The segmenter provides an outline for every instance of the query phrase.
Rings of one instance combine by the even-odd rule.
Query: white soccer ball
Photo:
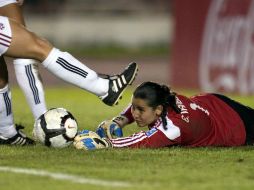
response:
[[[69,145],[73,142],[75,136],[76,136],[78,129],[78,125],[76,120],[70,112],[63,108],[52,108],[43,114],[35,121],[33,133],[34,138],[38,141],[49,147],[63,148]]]

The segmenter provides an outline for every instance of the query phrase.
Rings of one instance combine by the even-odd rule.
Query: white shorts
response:
[[[0,7],[2,7],[12,3],[17,3],[17,0],[0,0]]]
[[[0,17],[0,56],[4,54],[8,49],[11,43],[12,35],[11,29],[10,25],[9,20],[7,17],[1,16]]]

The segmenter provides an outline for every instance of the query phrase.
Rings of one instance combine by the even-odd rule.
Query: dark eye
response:
[[[144,112],[144,108],[140,107],[136,108],[141,112]]]

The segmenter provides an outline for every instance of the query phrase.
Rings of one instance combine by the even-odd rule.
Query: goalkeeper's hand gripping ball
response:
[[[97,128],[96,133],[102,138],[107,138],[112,139],[118,137],[122,137],[123,135],[122,128],[115,122],[111,120],[106,120],[99,124],[99,126]]]
[[[74,143],[73,143],[75,148],[79,149],[90,150],[100,149],[112,147],[111,143],[108,139],[104,138],[102,138],[96,133],[92,131],[86,130],[82,130],[84,131],[80,131],[76,137],[74,139]]]

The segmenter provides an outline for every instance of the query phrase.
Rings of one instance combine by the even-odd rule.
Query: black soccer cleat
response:
[[[122,94],[129,84],[130,85],[131,85],[135,78],[137,74],[138,70],[138,66],[137,64],[133,62],[134,63],[130,63],[120,75],[116,75],[109,77],[109,89],[106,97],[102,98],[102,101],[106,104],[110,106],[116,105],[118,104],[118,100],[121,98]]]
[[[10,138],[5,138],[1,136],[0,137],[0,145],[18,145],[22,146],[27,145],[35,145],[35,141],[27,137],[26,136],[21,130],[22,129],[24,129],[24,127],[20,125],[16,125],[17,134]]]

